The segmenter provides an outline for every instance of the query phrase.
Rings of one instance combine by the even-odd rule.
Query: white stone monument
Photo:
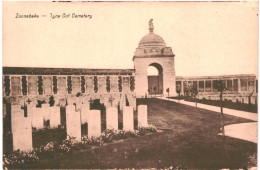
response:
[[[66,110],[66,125],[67,135],[71,137],[74,137],[76,141],[81,141],[81,125],[80,116],[80,112],[75,112],[75,110]]]
[[[28,117],[32,118],[33,112],[33,108],[36,108],[36,106],[31,104],[28,104],[27,107],[27,117]]]
[[[110,108],[106,109],[106,127],[107,129],[111,129],[118,130],[118,112],[117,108]]]
[[[55,128],[58,127],[58,124],[59,126],[61,121],[60,116],[60,107],[56,106],[54,106],[50,108],[50,126],[51,128]]]
[[[88,122],[89,114],[90,113],[89,104],[83,104],[81,110],[81,124],[83,124],[87,122]]]
[[[24,117],[24,110],[20,108],[22,107],[19,105],[11,105],[11,120],[12,120],[16,117]]]
[[[45,108],[49,108],[50,106],[50,104],[46,103],[40,105],[42,106],[40,107]]]
[[[128,131],[134,131],[134,122],[133,111],[133,107],[129,106],[127,106],[123,108],[123,130]]]
[[[147,115],[147,105],[138,105],[138,126],[148,126]]]
[[[66,108],[66,112],[75,112],[76,110],[75,109],[75,105],[67,105]]]
[[[32,127],[35,127],[37,129],[42,129],[44,127],[43,120],[43,109],[41,108],[33,108],[32,111]]]
[[[45,120],[50,120],[50,107],[44,107],[42,108],[43,116],[44,120],[47,121]]]
[[[99,137],[101,134],[101,114],[100,110],[90,110],[89,118],[88,121],[89,119],[88,126],[88,137]]]
[[[28,151],[32,150],[32,133],[31,120],[30,118],[22,117],[17,117],[12,120],[12,125],[13,143],[13,149],[14,151],[19,149],[21,151]]]

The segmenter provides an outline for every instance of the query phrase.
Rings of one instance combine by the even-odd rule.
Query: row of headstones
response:
[[[60,107],[47,107],[47,105],[40,108],[33,108],[28,105],[27,108],[27,116],[29,117],[24,117],[23,111],[20,106],[13,105],[11,111],[12,132],[13,136],[13,150],[28,151],[32,149],[32,127],[39,129],[43,128],[43,120],[50,120],[50,127],[57,127],[60,123]],[[81,124],[88,123],[88,137],[97,137],[101,135],[101,114],[100,110],[89,110],[89,105],[82,105],[81,112],[76,112],[74,104],[73,106],[66,106],[66,131],[68,136],[73,137],[78,141],[82,140],[81,139]],[[134,118],[133,107],[129,106],[123,108],[123,130],[130,131],[134,131]],[[106,121],[107,129],[111,129],[118,130],[118,113],[117,108],[107,108],[106,111]],[[148,126],[147,117],[147,105],[138,105],[138,126]]]

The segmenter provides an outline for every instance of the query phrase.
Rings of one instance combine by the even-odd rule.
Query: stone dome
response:
[[[159,49],[166,47],[166,45],[164,41],[160,36],[155,34],[152,32],[151,32],[145,36],[140,40],[138,48],[161,48]]]

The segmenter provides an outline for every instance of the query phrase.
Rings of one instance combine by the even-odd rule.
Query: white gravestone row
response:
[[[87,122],[88,122],[89,115],[90,109],[90,108],[89,104],[83,104],[81,110],[81,124],[83,124]]]
[[[88,126],[88,137],[99,137],[101,133],[101,114],[100,110],[90,110],[89,115],[88,121],[89,119]]]
[[[75,107],[71,106],[67,106],[66,109],[66,125],[67,135],[71,137],[74,137],[76,141],[80,141],[81,139],[81,125],[80,116],[80,112],[76,112],[75,109]]]
[[[148,126],[147,115],[147,105],[138,105],[138,126]]]
[[[125,107],[123,109],[123,130],[130,131],[134,131],[134,122],[133,111],[133,107],[129,106]]]
[[[60,107],[56,106],[54,106],[50,108],[50,128],[54,128],[58,127],[58,124],[59,126],[61,121],[60,118]]]
[[[28,151],[32,150],[32,133],[31,120],[30,118],[22,117],[16,117],[10,122],[12,122],[12,126],[13,142],[13,149],[14,151],[19,149],[21,151]]]
[[[118,130],[118,112],[117,108],[110,108],[106,109],[106,127],[107,129],[111,129]]]

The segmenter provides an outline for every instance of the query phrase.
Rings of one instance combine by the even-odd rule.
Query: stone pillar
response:
[[[99,137],[101,134],[101,114],[100,110],[90,110],[90,114],[88,115],[90,115],[88,125],[88,137]]]
[[[124,107],[123,110],[123,130],[128,131],[134,131],[134,121],[133,112],[133,108],[130,106],[126,106],[128,107]]]
[[[33,108],[32,111],[32,127],[35,127],[37,129],[42,129],[44,127],[43,124],[43,112],[42,108]]]
[[[181,94],[185,95],[184,94],[184,88],[183,81],[181,81]]]
[[[239,77],[238,80],[238,92],[241,93],[241,82]]]
[[[111,129],[118,130],[118,112],[117,108],[110,108],[106,109],[106,125],[107,129]]]
[[[81,127],[80,116],[80,112],[74,112],[76,111],[72,109],[68,109],[68,111],[66,107],[66,126],[67,136],[75,138],[76,141],[81,141]]]
[[[142,126],[148,126],[147,115],[147,105],[138,105],[138,127],[140,126],[144,127]]]
[[[249,87],[248,83],[249,83],[248,79],[246,79],[246,91],[249,91]]]
[[[211,81],[211,92],[213,92],[213,80],[209,80]]]
[[[205,80],[203,80],[204,86],[203,92],[206,92],[206,86],[205,88],[206,85]]]
[[[13,151],[18,150],[18,149],[21,151],[28,151],[32,150],[32,131],[31,122],[30,118],[21,117],[17,117],[12,120],[12,125],[13,143]]]
[[[54,106],[50,108],[50,126],[51,128],[55,128],[59,126],[57,125],[60,125],[61,121],[60,116],[60,107],[56,106]]]

